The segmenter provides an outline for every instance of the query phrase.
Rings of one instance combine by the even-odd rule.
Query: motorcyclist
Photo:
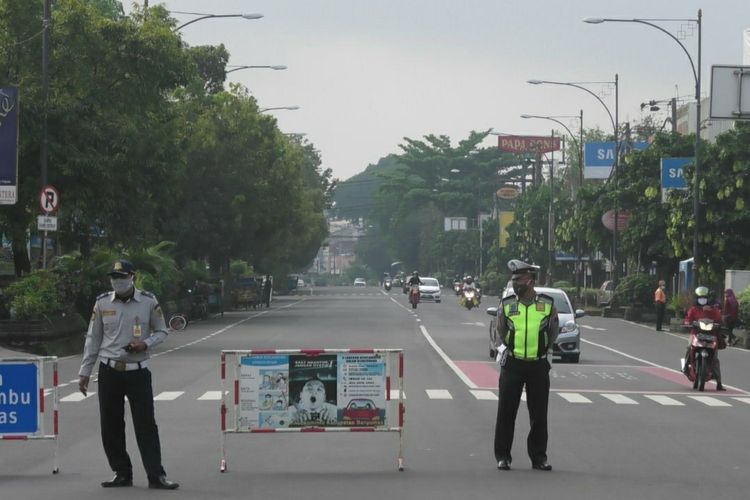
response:
[[[471,289],[476,291],[477,288],[473,278],[471,275],[469,275],[465,277],[463,287],[464,290]]]
[[[414,270],[411,277],[408,282],[409,287],[410,286],[415,285],[421,285],[422,283],[419,277],[418,272],[418,271]]]
[[[684,322],[685,325],[692,327],[693,322],[706,318],[713,320],[716,324],[720,324],[721,320],[721,312],[710,300],[710,293],[708,288],[704,286],[699,286],[695,291],[695,304],[687,312]],[[713,373],[717,384],[716,391],[725,391],[722,382],[719,359],[717,350],[714,355],[713,368]],[[688,362],[691,348],[688,344],[688,349],[686,354],[685,371],[687,370]]]

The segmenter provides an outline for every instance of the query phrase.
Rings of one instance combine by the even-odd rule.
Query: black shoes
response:
[[[718,386],[717,384],[716,390],[719,391],[725,391],[727,390],[723,387],[724,386],[719,384]]]
[[[167,480],[165,475],[161,475],[154,479],[149,479],[149,489],[157,489],[174,490],[178,488],[180,484]]]
[[[533,463],[532,466],[533,469],[544,471],[551,471],[552,467],[549,463],[545,461],[546,462],[541,462]]]
[[[497,468],[500,470],[510,470],[510,460],[504,459],[502,459],[498,461]]]
[[[132,479],[132,475],[116,473],[112,480],[102,482],[101,486],[105,488],[120,487],[131,487],[133,484]]]

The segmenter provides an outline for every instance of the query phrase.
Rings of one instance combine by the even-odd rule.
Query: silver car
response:
[[[553,346],[552,356],[560,356],[561,361],[567,361],[575,363],[579,363],[581,348],[580,331],[575,319],[585,316],[584,310],[579,309],[574,311],[571,303],[566,293],[562,290],[557,288],[535,287],[536,292],[552,297],[554,301],[554,306],[558,313],[560,327],[558,337]],[[486,312],[494,318],[490,321],[489,334],[489,353],[491,358],[495,360],[500,342],[496,335],[495,328],[497,320],[497,307],[489,307]],[[505,297],[509,294],[506,289]]]
[[[420,277],[421,284],[419,285],[420,297],[420,302],[425,301],[433,301],[437,303],[441,303],[441,290],[440,285],[437,279],[429,277]]]

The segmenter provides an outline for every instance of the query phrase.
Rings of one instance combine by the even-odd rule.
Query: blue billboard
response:
[[[684,171],[687,166],[694,164],[694,157],[674,157],[670,158],[661,158],[661,187],[664,189],[687,189],[688,187],[687,183],[684,177]]]
[[[0,435],[7,434],[32,434],[37,432],[39,428],[39,406],[38,369],[35,363],[0,363]]]
[[[589,179],[607,179],[614,164],[616,146],[614,141],[607,142],[589,142],[585,144],[584,161],[584,178]],[[625,151],[626,148],[640,151],[644,150],[649,146],[648,142],[639,141],[632,143],[620,143],[621,151]]]
[[[0,92],[0,205],[15,204],[17,199],[18,169],[18,87],[1,87]]]

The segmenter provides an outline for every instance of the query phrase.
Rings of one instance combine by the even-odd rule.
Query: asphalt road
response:
[[[135,469],[135,488],[104,491],[98,484],[111,476],[100,442],[96,395],[80,399],[75,382],[80,356],[60,360],[60,433],[59,474],[52,475],[52,444],[48,441],[0,441],[0,499],[44,499],[131,498],[135,495],[170,495],[182,498],[357,499],[553,498],[557,499],[747,499],[747,424],[750,420],[750,352],[730,347],[721,353],[725,384],[732,390],[717,394],[712,383],[699,395],[678,371],[687,338],[616,319],[582,317],[583,351],[580,364],[552,363],[549,457],[553,472],[532,471],[524,448],[529,419],[523,404],[517,421],[513,471],[496,471],[492,450],[497,392],[497,367],[488,357],[487,332],[489,321],[483,307],[494,304],[489,297],[478,311],[459,308],[456,297],[448,293],[441,304],[423,303],[414,312],[398,289],[387,293],[369,286],[306,289],[302,295],[278,298],[269,310],[226,313],[225,317],[192,324],[183,332],[172,334],[156,351],[151,366],[165,465],[169,478],[182,484],[177,492],[149,492],[128,418],[128,442]],[[288,348],[403,348],[405,360],[404,472],[397,471],[398,435],[394,433],[228,434],[227,439],[228,472],[220,473],[220,404],[214,397],[221,388],[219,363],[221,349],[283,349]]]

